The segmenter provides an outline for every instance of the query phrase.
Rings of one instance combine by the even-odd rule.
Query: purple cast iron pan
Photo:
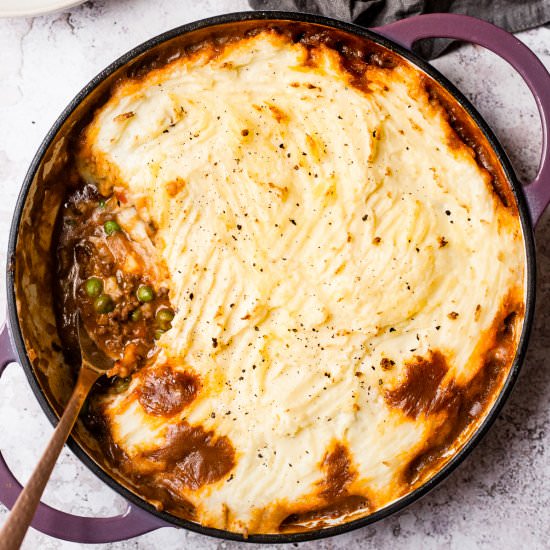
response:
[[[535,294],[535,258],[533,229],[550,200],[550,160],[548,137],[550,122],[550,75],[531,50],[509,33],[486,22],[467,16],[451,14],[436,14],[422,15],[370,30],[324,17],[295,13],[266,11],[229,14],[192,23],[167,32],[144,43],[120,58],[91,81],[68,106],[48,134],[37,153],[26,176],[13,219],[8,252],[8,259],[14,254],[20,219],[30,185],[47,148],[66,119],[89,93],[113,72],[144,52],[172,38],[200,29],[241,21],[289,20],[324,25],[372,40],[406,58],[445,87],[473,118],[492,146],[514,191],[517,200],[526,248],[527,293],[525,322],[514,364],[499,396],[481,425],[456,456],[425,484],[392,504],[366,517],[334,527],[302,533],[248,536],[247,541],[265,543],[298,542],[337,535],[375,522],[404,508],[425,494],[450,474],[486,433],[510,393],[523,361],[533,317]],[[541,162],[535,180],[523,189],[498,141],[481,117],[459,91],[437,71],[409,50],[417,40],[434,37],[451,38],[471,42],[488,48],[510,63],[522,77],[534,95],[542,122],[543,142]],[[41,502],[32,524],[34,528],[53,537],[83,543],[113,542],[137,536],[162,527],[174,526],[221,538],[244,541],[240,534],[205,527],[156,510],[117,482],[95,464],[74,440],[70,438],[68,445],[79,458],[106,483],[130,502],[124,515],[107,518],[82,517],[62,512]],[[7,269],[8,312],[6,324],[0,331],[0,375],[9,362],[20,362],[32,388],[47,416],[55,424],[57,419],[40,388],[24,347],[16,313],[13,274]],[[22,487],[0,454],[0,502],[11,509]]]

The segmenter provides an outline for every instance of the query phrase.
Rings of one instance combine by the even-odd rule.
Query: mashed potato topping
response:
[[[454,454],[481,416],[512,361],[523,312],[524,249],[516,208],[503,205],[471,149],[456,137],[440,104],[430,98],[418,71],[404,62],[389,68],[370,65],[359,79],[344,68],[340,54],[323,44],[312,48],[268,31],[230,43],[220,51],[204,48],[150,72],[140,79],[122,81],[85,130],[77,157],[80,175],[104,194],[119,196],[118,222],[130,238],[147,250],[152,272],[167,286],[175,315],[171,328],[158,339],[158,352],[121,393],[104,395],[102,405],[110,436],[123,456],[125,473],[139,476],[146,496],[154,492],[157,504],[209,526],[247,533],[298,530],[308,525],[325,525],[372,512],[406,493]],[[193,391],[181,407],[154,408],[142,396],[153,394],[170,401],[177,375],[194,377]]]

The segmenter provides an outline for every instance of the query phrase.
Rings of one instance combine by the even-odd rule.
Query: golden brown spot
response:
[[[306,141],[312,155],[315,160],[319,160],[320,158],[322,146],[318,139],[309,134],[306,134]]]
[[[445,237],[442,236],[438,238],[439,247],[441,248],[446,246],[448,243],[448,242]]]
[[[245,129],[241,130],[241,134],[244,138],[245,137],[249,135],[249,131],[248,129]]]
[[[156,416],[171,416],[179,412],[195,398],[199,388],[199,383],[196,376],[187,372],[179,372],[175,371],[167,365],[146,372],[142,383],[138,390],[138,399],[140,404],[147,413]]]
[[[217,437],[213,431],[207,431],[201,426],[192,426],[185,421],[168,427],[166,438],[163,446],[152,451],[143,452],[143,457],[160,467],[162,473],[160,477],[179,492],[185,487],[194,490],[223,478],[235,466],[235,452],[228,438],[224,436]]]
[[[392,360],[388,358],[382,358],[380,365],[383,370],[390,370],[395,366],[395,362]]]
[[[373,239],[372,244],[377,245],[379,245],[381,241],[381,237],[378,237],[378,236]]]
[[[348,485],[358,476],[352,467],[351,460],[347,447],[341,443],[337,443],[332,451],[326,454],[321,465],[322,469],[326,471],[326,479],[322,482],[321,487],[320,495],[328,499],[332,499],[345,493]]]
[[[366,511],[369,507],[369,501],[367,497],[349,493],[348,489],[350,484],[356,479],[357,473],[353,467],[349,451],[343,443],[337,442],[332,451],[327,452],[321,464],[321,468],[326,472],[326,478],[319,484],[320,488],[319,495],[326,503],[322,505],[291,514],[284,518],[279,527],[280,531],[297,531],[307,529],[309,524],[313,524],[317,527],[323,526],[326,520],[333,519],[362,510]]]
[[[482,309],[480,304],[479,303],[476,307],[475,311],[474,316],[475,321],[478,321],[480,317],[481,312],[481,308]]]
[[[456,320],[460,314],[454,311],[448,314],[447,317],[452,320]]]
[[[135,113],[131,111],[129,112],[123,113],[118,115],[114,117],[113,121],[118,122],[126,120],[131,118],[135,116]]]
[[[268,107],[275,119],[278,123],[287,122],[290,120],[289,116],[282,110],[278,107],[275,105],[267,103]]]
[[[169,196],[174,197],[180,193],[184,189],[186,182],[181,178],[177,178],[174,180],[166,183],[165,188]]]
[[[289,193],[288,187],[284,186],[280,186],[275,184],[271,182],[268,182],[268,184],[269,188],[274,190],[282,201],[285,201],[288,196],[288,191]]]
[[[446,138],[446,143],[448,147],[452,150],[459,151],[463,150],[471,152],[457,134],[453,132],[449,132]]]
[[[387,404],[399,408],[408,416],[416,419],[421,413],[429,414],[439,407],[440,385],[448,369],[445,357],[440,351],[430,352],[427,357],[416,356],[413,361],[406,363],[405,378],[399,386],[386,392],[385,397]]]
[[[145,196],[139,196],[135,201],[135,205],[138,210],[143,208],[147,208],[149,204],[149,197]]]
[[[423,130],[414,120],[410,119],[409,120],[411,127],[416,131],[422,133],[423,131]]]

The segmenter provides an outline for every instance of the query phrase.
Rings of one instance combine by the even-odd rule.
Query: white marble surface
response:
[[[528,358],[513,395],[489,434],[464,464],[444,484],[404,512],[370,527],[336,538],[300,545],[302,549],[341,550],[353,548],[376,549],[542,549],[550,546],[550,359],[546,349],[550,346],[550,216],[545,216],[536,233],[539,252],[539,305]],[[30,19],[0,20],[0,264],[5,265],[8,230],[16,198],[26,170],[39,143],[64,106],[87,81],[121,53],[156,34],[186,22],[221,13],[249,9],[245,0],[201,1],[97,0],[63,13]],[[540,153],[540,129],[534,102],[517,75],[502,61],[478,47],[465,46],[434,63],[468,95],[495,130],[510,155],[519,174],[526,180],[534,174]],[[0,384],[0,448],[22,482],[26,479],[51,431],[18,365],[9,366]],[[69,451],[64,451],[45,495],[46,502],[74,514],[109,516],[122,511],[125,503],[78,462]],[[170,527],[126,542],[93,546],[112,550],[176,548],[199,549],[236,548],[243,545],[218,541]],[[544,27],[519,35],[550,68],[550,27]],[[58,541],[32,530],[23,544],[26,549],[75,549],[81,545]],[[0,282],[0,319],[5,309],[5,279]],[[0,523],[7,511],[0,506]]]

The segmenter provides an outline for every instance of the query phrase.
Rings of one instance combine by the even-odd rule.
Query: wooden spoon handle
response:
[[[16,550],[20,547],[29,526],[33,518],[44,489],[59,455],[75,423],[81,408],[92,386],[100,374],[84,366],[80,370],[77,382],[70,399],[58,424],[44,452],[27,483],[17,500],[8,518],[0,532],[0,550]]]

